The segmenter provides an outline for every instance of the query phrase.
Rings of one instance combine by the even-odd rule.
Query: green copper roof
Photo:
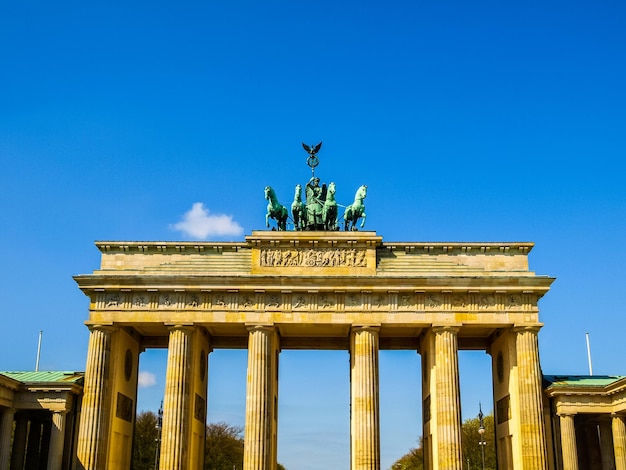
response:
[[[548,382],[548,386],[561,387],[605,387],[614,383],[624,378],[626,376],[618,376],[598,375],[594,376],[584,375],[544,375],[544,380]]]
[[[65,383],[81,383],[84,377],[84,372],[62,371],[0,371],[0,374],[23,383],[52,383],[56,382]]]

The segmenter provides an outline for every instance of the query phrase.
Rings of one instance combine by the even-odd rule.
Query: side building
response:
[[[37,372],[0,372],[0,470],[13,469],[32,469],[69,470],[73,465],[76,448],[77,428],[83,390],[84,372],[48,371]]]

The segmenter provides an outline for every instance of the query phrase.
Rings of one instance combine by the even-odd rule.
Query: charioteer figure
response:
[[[326,197],[326,186],[325,184],[320,187],[320,178],[313,176],[306,185],[306,207],[307,221],[306,230],[324,230],[324,223],[322,215],[324,205]]]

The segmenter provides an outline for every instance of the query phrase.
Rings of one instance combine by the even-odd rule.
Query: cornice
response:
[[[375,247],[392,251],[402,251],[412,254],[514,255],[527,254],[533,249],[534,243],[528,242],[382,242],[382,237],[377,235],[373,232],[290,232],[258,231],[247,237],[245,242],[221,242],[211,241],[205,242],[191,241],[187,242],[173,241],[96,241],[95,244],[101,253],[194,253],[217,252],[246,250],[262,246],[282,247],[295,246],[304,247],[313,245],[321,247],[343,245]]]
[[[318,289],[363,290],[364,284],[375,290],[411,290],[417,292],[436,292],[444,290],[452,293],[481,292],[507,292],[545,294],[555,278],[546,276],[497,276],[493,275],[481,276],[454,276],[450,275],[434,276],[430,275],[418,276],[387,275],[383,276],[361,276],[355,285],[355,276],[317,276],[313,275],[271,276],[258,275],[190,274],[124,274],[117,272],[73,276],[82,291],[97,289],[190,289],[230,289],[243,286],[254,289],[279,290],[290,288]],[[279,277],[281,282],[275,282]]]

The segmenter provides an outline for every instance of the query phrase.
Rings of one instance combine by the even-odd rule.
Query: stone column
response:
[[[111,327],[98,325],[90,328],[91,332],[90,336],[84,383],[84,388],[77,445],[77,457],[81,470],[104,470],[106,464],[105,460],[106,444],[109,416],[109,400],[107,400],[107,392],[110,362],[111,334],[115,330]]]
[[[28,429],[28,415],[19,412],[16,416],[16,425],[14,435],[11,459],[11,469],[23,469],[24,465],[26,449],[26,441]]]
[[[351,373],[350,379],[351,391],[351,470],[380,470],[379,375],[378,359],[379,345],[379,328],[372,326],[359,326],[352,329],[350,347]]]
[[[61,470],[64,448],[64,437],[65,431],[66,411],[52,413],[52,425],[50,435],[49,450],[47,464],[47,470]]]
[[[274,470],[276,466],[275,456],[276,440],[276,412],[274,400],[275,392],[274,388],[277,381],[277,341],[275,327],[259,325],[248,327],[249,333],[247,380],[245,429],[244,436],[244,455],[243,470]]]
[[[437,458],[437,468],[441,470],[462,470],[461,424],[460,393],[458,362],[458,347],[457,334],[459,330],[459,326],[437,326],[432,329],[434,334],[436,378],[435,388],[436,392],[436,409],[432,411],[436,414]]]
[[[191,395],[190,385],[192,342],[193,327],[189,326],[176,325],[170,329],[165,390],[163,409],[162,441],[160,456],[160,469],[179,470],[186,468],[187,453],[190,421],[193,417],[189,415]]]
[[[626,470],[626,427],[623,418],[616,414],[612,414],[612,421],[613,443],[616,470]]]
[[[519,408],[518,412],[520,427],[521,468],[525,470],[547,470],[545,430],[542,401],[542,374],[540,369],[537,334],[541,326],[526,326],[515,328],[516,338],[516,348],[518,375]]]
[[[574,423],[574,416],[566,414],[560,414],[561,442],[563,462],[563,470],[578,470],[578,461],[576,441],[576,435]]]
[[[10,454],[11,454],[11,440],[13,429],[13,425],[15,413],[13,409],[4,410],[0,415],[0,470],[8,470]]]

